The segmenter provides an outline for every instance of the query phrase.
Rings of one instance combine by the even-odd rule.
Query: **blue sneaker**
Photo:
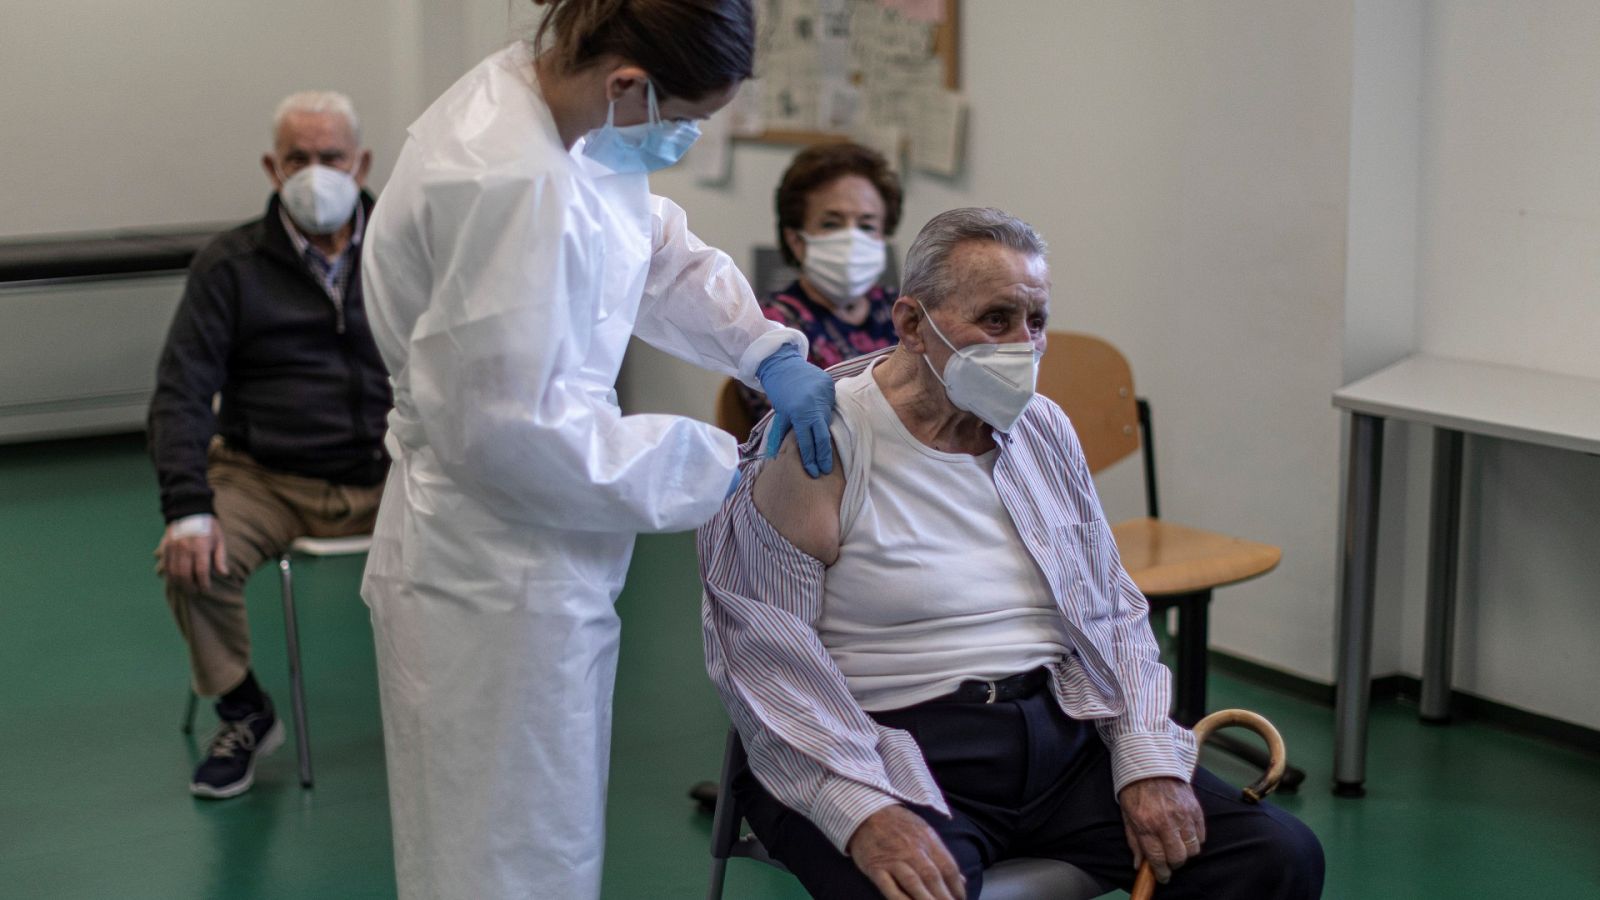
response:
[[[190,786],[191,793],[197,797],[213,799],[229,798],[242,794],[252,786],[256,758],[270,754],[284,744],[285,727],[269,705],[267,709],[236,720],[224,719],[210,740],[206,757],[197,767]]]

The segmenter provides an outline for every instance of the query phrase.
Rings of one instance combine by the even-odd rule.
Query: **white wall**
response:
[[[138,4],[107,0],[89,0],[69,6],[37,2],[7,4],[0,32],[0,182],[0,236],[243,220],[261,213],[271,187],[257,162],[270,145],[270,118],[278,100],[294,90],[329,87],[350,93],[364,121],[366,141],[375,153],[375,188],[393,164],[407,125],[461,70],[498,21],[504,34],[507,0],[478,0],[469,6],[438,0],[344,0],[335,4],[288,0],[268,4],[183,0]]]
[[[1416,299],[1422,93],[1422,36],[1425,0],[1355,0],[1353,21],[1350,162],[1343,347],[1343,381],[1350,382],[1380,370],[1413,352],[1417,344]],[[1373,671],[1383,675],[1401,670],[1406,625],[1417,611],[1400,598],[1423,595],[1426,545],[1411,543],[1407,522],[1426,521],[1426,478],[1408,479],[1411,456],[1428,450],[1427,430],[1391,420],[1385,427],[1385,501],[1380,508],[1380,531],[1387,539],[1377,564],[1376,593],[1381,599],[1374,616]]]
[[[1600,34],[1600,9],[1588,3],[1430,2],[1423,0],[1356,0],[1345,350],[1346,378],[1359,378],[1414,350],[1589,376],[1600,375],[1600,219],[1600,65],[1590,51]],[[1494,700],[1600,728],[1600,705],[1591,688],[1600,675],[1592,645],[1600,540],[1600,459],[1475,437],[1467,448],[1455,674],[1457,687]],[[1373,672],[1419,674],[1425,598],[1432,429],[1390,422],[1387,428]]]
[[[1221,592],[1214,606],[1214,645],[1316,678],[1330,679],[1339,420],[1328,399],[1340,382],[1351,64],[1349,4],[1106,2],[1029,1],[967,4],[961,25],[964,83],[972,104],[967,172],[955,181],[912,175],[901,246],[931,214],[958,205],[999,205],[1033,222],[1052,245],[1054,327],[1099,333],[1120,346],[1133,362],[1140,389],[1154,404],[1165,516],[1282,544],[1284,564],[1268,578]],[[655,188],[684,204],[698,233],[744,262],[752,242],[770,243],[772,189],[794,149],[740,145],[730,186],[705,189],[680,170],[655,176]],[[629,358],[624,399],[631,409],[672,410],[708,417],[717,380],[646,349]],[[1100,479],[1113,518],[1143,510],[1137,473],[1125,463]]]
[[[1354,4],[1349,193],[1343,378],[1350,381],[1369,375],[1407,356],[1416,347],[1418,209],[1421,169],[1423,0],[1357,0]]]
[[[1584,0],[1538,2],[1430,2],[1422,37],[1423,97],[1417,291],[1419,347],[1427,352],[1600,378],[1600,53],[1600,6]],[[1600,458],[1487,439],[1469,440],[1456,682],[1461,689],[1592,727],[1600,727],[1600,655],[1594,652],[1600,580]],[[1401,667],[1414,673],[1420,666],[1421,598],[1412,594]],[[1412,517],[1407,543],[1425,546],[1425,518]],[[1418,459],[1406,477],[1426,480],[1425,460]]]
[[[1586,0],[1544,0],[1540,3],[1490,2],[1430,4],[1423,56],[1426,63],[1419,321],[1421,347],[1429,352],[1600,378],[1600,87],[1600,5]]]

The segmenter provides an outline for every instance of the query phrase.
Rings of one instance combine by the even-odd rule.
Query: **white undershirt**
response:
[[[884,397],[870,370],[838,383],[840,419],[833,430],[852,479],[867,478],[859,509],[844,511],[840,555],[825,575],[823,610],[815,628],[846,680],[850,691],[865,710],[876,711],[904,707],[948,693],[965,679],[998,680],[1061,659],[1069,649],[1062,618],[1042,573],[1028,553],[993,483],[994,450],[980,456],[940,452],[914,439]],[[853,458],[864,450],[871,459]]]

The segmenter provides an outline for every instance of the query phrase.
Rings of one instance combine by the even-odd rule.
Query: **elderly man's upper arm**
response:
[[[804,471],[795,437],[791,434],[784,441],[777,457],[761,468],[752,490],[756,509],[783,537],[801,551],[827,565],[832,565],[838,558],[840,542],[840,510],[845,484],[842,465],[835,465],[832,472],[820,478],[813,478]]]

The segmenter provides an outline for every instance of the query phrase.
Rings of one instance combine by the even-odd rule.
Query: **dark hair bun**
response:
[[[661,97],[695,101],[747,79],[753,75],[755,47],[755,14],[751,0],[533,0],[534,4],[548,7],[533,42],[539,53],[550,53],[563,71],[577,72],[609,56],[645,69]]]

